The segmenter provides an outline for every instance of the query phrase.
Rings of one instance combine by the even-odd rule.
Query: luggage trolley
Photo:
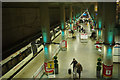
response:
[[[80,33],[80,41],[83,43],[87,43],[88,41],[88,37],[87,33]]]
[[[68,29],[67,34],[67,38],[72,38],[72,36],[71,29]]]

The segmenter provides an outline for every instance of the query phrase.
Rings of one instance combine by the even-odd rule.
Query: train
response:
[[[0,76],[0,80],[5,78],[8,79],[12,77],[14,75],[20,70],[21,70],[21,68],[25,66],[29,61],[42,51],[44,47],[42,44],[37,44],[35,43],[40,43],[40,42],[42,38],[42,36],[39,37],[39,38],[34,41],[31,42],[27,45],[11,55],[5,59],[0,62],[0,69],[2,69],[1,73],[2,75]],[[61,34],[60,27],[59,25],[58,27],[54,28],[55,29],[50,31],[51,36],[51,40],[53,40],[58,36]]]

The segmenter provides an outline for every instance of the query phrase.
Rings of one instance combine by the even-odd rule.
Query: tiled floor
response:
[[[72,39],[72,38],[67,39],[68,44],[67,51],[60,51],[58,55],[59,72],[60,73],[56,75],[56,78],[69,78],[74,76],[72,74],[71,77],[68,73],[68,69],[71,68],[72,70],[72,66],[70,66],[70,64],[73,59],[73,58],[77,58],[75,59],[82,64],[83,68],[83,70],[81,74],[81,78],[96,78],[96,70],[97,58],[101,56],[99,56],[100,52],[97,51],[94,45],[95,41],[93,41],[89,38],[87,43],[81,43],[80,37],[80,33],[76,31],[75,33],[76,35],[76,39]],[[113,64],[113,78],[118,78],[118,68],[120,67],[118,67],[120,64],[119,65],[117,64]],[[83,24],[88,34],[91,33],[88,31],[90,31],[87,26]],[[45,76],[42,78],[46,78]],[[103,49],[102,52],[100,53],[103,53]],[[77,76],[78,78],[78,75]]]
[[[81,63],[83,67],[83,71],[81,75],[81,78],[96,78],[96,68],[97,58],[99,57],[99,53],[95,48],[93,44],[95,43],[89,39],[88,42],[89,43],[81,43],[79,38],[78,36],[75,40],[73,39],[68,39],[68,47],[67,51],[60,51],[59,55],[58,53],[59,68],[59,74],[55,76],[57,77],[55,78],[67,78],[69,77],[68,73],[68,69],[73,67],[71,66],[70,65],[70,64],[73,58],[76,58],[77,61]],[[114,64],[113,71],[113,78],[118,78],[118,64]]]
[[[67,41],[68,44],[67,51],[60,51],[58,55],[59,72],[60,73],[56,75],[56,78],[70,78],[70,75],[68,73],[68,69],[71,68],[72,70],[72,66],[70,66],[70,64],[73,59],[73,58],[77,58],[75,59],[82,64],[83,68],[83,72],[81,74],[81,78],[96,78],[96,68],[97,58],[98,58],[100,53],[96,50],[94,45],[95,41],[93,41],[90,39],[87,40],[89,41],[85,43],[81,43],[80,37],[80,33],[76,31],[75,33],[76,37],[76,39],[68,38]],[[42,51],[36,58],[23,69],[13,78],[31,78],[32,76],[35,72],[43,62],[44,60],[44,52]],[[113,69],[113,78],[118,78],[118,64],[114,64]],[[60,42],[61,40],[61,35],[55,39],[54,42]],[[82,24],[85,28],[88,34],[90,34],[90,31],[86,25]],[[52,45],[51,51],[53,51],[56,47],[58,45]],[[46,74],[45,76],[44,74],[43,78],[47,78]],[[102,52],[103,54],[103,51]],[[72,75],[71,76],[72,78]]]
[[[96,72],[95,74],[96,70],[96,67],[97,59],[99,56],[97,51],[94,46],[94,41],[92,41],[89,39],[88,38],[88,42],[84,43],[81,43],[80,36],[79,34],[81,33],[76,32],[76,39],[67,39],[68,43],[67,51],[60,51],[59,55],[58,53],[59,68],[59,74],[55,76],[58,78],[67,78],[68,76],[68,72],[67,72],[70,67],[72,68],[72,66],[70,66],[70,64],[74,57],[75,59],[76,57],[76,60],[82,64],[83,68],[82,76],[80,77],[85,78],[96,78]],[[87,27],[86,25],[85,27]]]

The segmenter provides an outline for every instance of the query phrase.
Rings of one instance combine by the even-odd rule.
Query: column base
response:
[[[112,73],[113,65],[108,66],[104,64],[103,65],[103,78],[109,80],[112,78]]]

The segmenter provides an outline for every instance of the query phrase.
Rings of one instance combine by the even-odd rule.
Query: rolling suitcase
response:
[[[68,72],[68,74],[71,74],[71,69],[69,67]]]

